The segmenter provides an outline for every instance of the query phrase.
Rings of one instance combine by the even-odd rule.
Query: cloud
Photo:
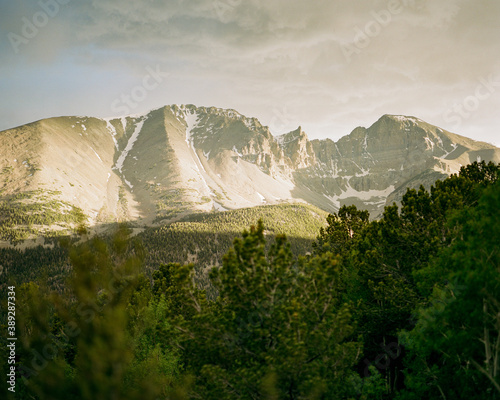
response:
[[[14,55],[5,39],[7,32],[19,32],[21,17],[31,18],[40,6],[35,2],[21,0],[17,2],[6,2],[0,17],[1,53],[10,55],[2,67],[5,72],[3,80],[19,76],[11,71],[22,71],[28,62],[34,67],[46,63],[66,73],[86,68],[97,76],[110,76],[99,92],[103,97],[99,109],[141,80],[146,66],[158,65],[172,75],[161,89],[151,94],[142,106],[146,107],[181,101],[236,108],[269,123],[275,116],[271,110],[286,107],[312,136],[343,135],[347,127],[378,119],[382,113],[410,114],[446,125],[442,115],[451,104],[461,101],[475,86],[480,78],[499,71],[498,50],[500,2],[464,0],[401,0],[397,10],[390,5],[399,0],[304,1],[274,0],[88,0],[70,1],[19,54]],[[480,125],[491,132],[499,117],[485,118],[485,112],[498,106],[498,94],[481,104],[481,109],[461,125],[461,133],[473,132],[476,136]],[[82,87],[86,76],[75,76],[76,87]],[[84,113],[96,113],[90,99]],[[7,120],[9,105],[5,100],[2,104]],[[67,93],[54,91],[53,96],[65,97]],[[351,46],[352,53],[346,58],[346,46]],[[55,78],[54,87],[59,87]]]

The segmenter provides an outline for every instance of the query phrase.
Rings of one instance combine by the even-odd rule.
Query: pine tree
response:
[[[445,283],[435,287],[427,307],[421,308],[418,313],[419,319],[416,327],[413,331],[402,334],[403,339],[414,357],[408,359],[407,388],[399,398],[406,399],[427,398],[432,399],[451,398],[500,399],[500,249],[498,242],[500,235],[500,216],[498,212],[500,201],[500,184],[496,183],[484,191],[477,207],[464,209],[451,220],[450,225],[458,227],[460,236],[448,247],[444,247],[432,265],[433,275],[445,277]]]
[[[356,360],[360,347],[358,343],[345,341],[353,332],[350,307],[339,302],[339,261],[329,253],[295,263],[285,237],[279,236],[266,254],[266,242],[262,222],[243,234],[243,239],[235,239],[234,246],[224,258],[223,267],[212,270],[211,279],[219,294],[215,303],[205,305],[185,328],[186,336],[183,343],[191,371],[198,376],[197,387],[200,396],[206,399],[230,399],[237,398],[260,399],[272,392],[276,398],[298,399],[307,396],[311,398],[344,398],[352,388],[344,382],[352,375],[350,368]]]

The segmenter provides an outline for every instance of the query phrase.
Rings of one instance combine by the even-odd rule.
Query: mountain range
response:
[[[429,186],[437,180],[457,172],[461,166],[477,160],[500,162],[500,149],[488,143],[480,142],[446,131],[414,117],[385,115],[368,128],[358,127],[339,140],[310,140],[301,128],[276,137],[255,118],[247,118],[234,110],[188,105],[171,105],[150,111],[146,114],[107,119],[77,116],[49,118],[0,132],[0,235],[5,243],[22,231],[25,238],[44,232],[63,232],[74,227],[79,221],[95,227],[118,221],[129,221],[136,227],[153,226],[175,221],[195,213],[203,213],[282,203],[299,202],[308,203],[328,212],[336,212],[343,204],[352,204],[370,211],[372,218],[377,218],[387,204],[400,201],[407,187]]]

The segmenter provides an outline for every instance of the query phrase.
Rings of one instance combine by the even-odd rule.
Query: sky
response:
[[[107,117],[142,113],[169,104],[190,104],[234,109],[247,116],[257,118],[275,134],[291,131],[300,125],[310,138],[329,138],[337,140],[359,126],[368,127],[385,114],[414,116],[453,132],[500,146],[500,0],[183,0],[0,0],[0,131],[44,118],[65,115]]]

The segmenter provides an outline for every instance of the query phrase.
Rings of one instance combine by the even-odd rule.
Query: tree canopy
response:
[[[312,252],[296,257],[285,234],[270,235],[260,220],[235,239],[219,265],[177,262],[167,258],[150,275],[146,274],[147,247],[122,228],[111,238],[94,238],[82,244],[69,244],[40,252],[40,262],[60,265],[56,286],[49,272],[16,286],[18,297],[16,327],[19,338],[16,363],[17,381],[16,393],[6,392],[4,398],[29,399],[372,399],[500,399],[500,212],[499,165],[476,162],[430,188],[408,189],[400,205],[389,205],[380,219],[371,221],[367,212],[348,205],[328,216],[326,228],[320,229]],[[17,262],[33,259],[35,253],[7,253]],[[0,356],[7,359],[6,339],[2,338]],[[204,271],[207,280],[200,284],[198,273]],[[70,268],[64,267],[65,256],[70,259]]]

